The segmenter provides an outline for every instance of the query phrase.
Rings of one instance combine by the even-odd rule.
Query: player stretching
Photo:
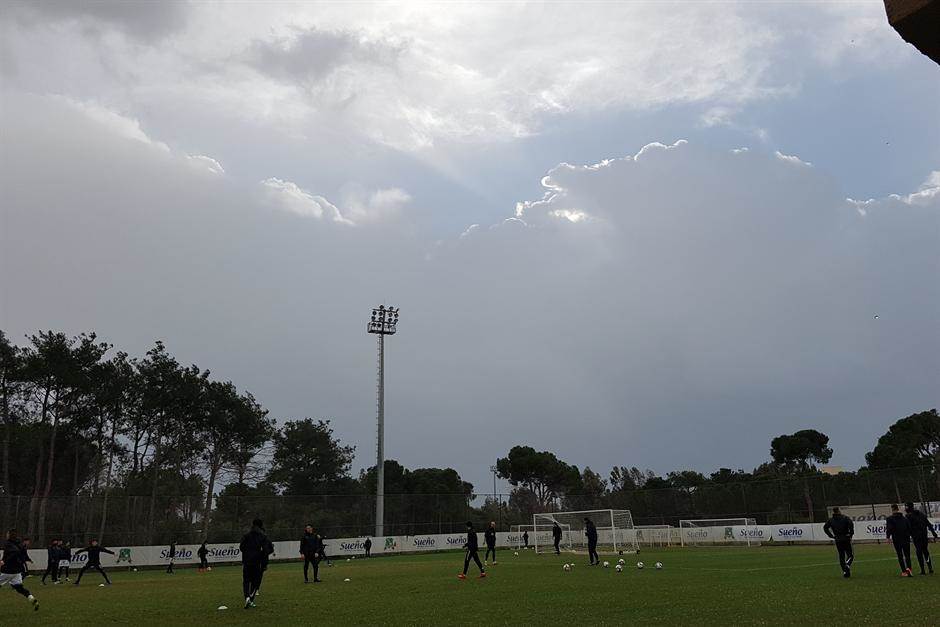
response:
[[[312,525],[307,525],[300,542],[300,553],[304,558],[304,582],[309,583],[308,573],[310,564],[313,566],[314,578],[314,582],[320,582],[318,575],[318,562],[319,564],[318,554],[320,549],[319,542],[319,537],[315,534]]]
[[[243,568],[243,591],[245,598],[245,609],[255,607],[254,599],[261,582],[263,575],[262,566],[269,542],[263,531],[263,524],[259,518],[252,521],[252,529],[241,538],[240,546]]]
[[[556,520],[553,524],[552,532],[555,554],[560,555],[560,547],[559,547],[562,536],[562,531]]]
[[[9,530],[6,535],[6,541],[3,547],[3,553],[0,559],[0,587],[9,583],[14,591],[28,599],[36,610],[40,609],[38,601],[24,586],[22,573],[26,563],[25,552],[17,538],[16,530]]]
[[[934,571],[928,547],[928,531],[932,534],[935,540],[938,538],[938,534],[926,516],[920,511],[914,508],[914,503],[907,503],[905,508],[907,513],[906,517],[910,528],[911,535],[915,549],[921,575],[925,575],[925,562],[931,575]]]
[[[457,576],[462,580],[466,579],[466,574],[468,570],[471,559],[476,563],[480,571],[480,578],[486,577],[485,569],[479,558],[478,551],[478,539],[472,523],[468,521],[466,524],[467,532],[467,541],[464,546],[466,552],[463,572]]]
[[[898,504],[891,504],[892,514],[886,520],[886,534],[888,538],[892,540],[898,559],[900,565],[902,577],[912,577],[910,549],[910,528],[907,519],[900,513]]]
[[[839,507],[834,507],[832,516],[824,525],[823,530],[826,535],[834,540],[838,553],[840,566],[845,578],[851,577],[851,565],[854,559],[852,544],[852,540],[854,533],[854,524],[852,520],[846,516],[841,514]]]
[[[114,555],[113,551],[99,545],[97,539],[91,539],[89,546],[75,551],[75,555],[82,553],[87,553],[88,557],[88,561],[81,569],[74,585],[79,585],[82,577],[87,570],[92,568],[98,571],[103,577],[107,585],[112,585],[107,573],[102,568],[100,562],[100,555],[102,552]]]
[[[585,526],[585,532],[588,544],[589,557],[591,565],[598,565],[600,562],[596,549],[598,540],[598,535],[596,527],[592,520],[589,518],[585,517],[583,521]]]
[[[496,522],[492,520],[489,526],[484,533],[484,539],[486,547],[485,558],[485,564],[488,564],[488,559],[491,553],[493,557],[493,564],[496,564]]]

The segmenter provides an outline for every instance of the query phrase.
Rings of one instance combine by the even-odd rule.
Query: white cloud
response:
[[[224,174],[225,170],[219,162],[211,157],[203,155],[187,155],[188,159],[195,165],[213,174]]]
[[[785,162],[808,167],[812,166],[811,162],[804,161],[797,156],[784,154],[779,151],[775,151],[774,154],[776,158],[780,160]]]
[[[351,222],[342,216],[339,209],[322,196],[312,194],[292,182],[274,177],[270,177],[259,182],[268,198],[276,208],[301,216],[319,219],[325,218],[334,222],[340,223],[351,224]]]
[[[171,151],[165,143],[151,139],[142,129],[138,120],[121,114],[98,103],[91,101],[82,102],[63,97],[62,102],[85,115],[90,119],[102,126],[105,131],[129,140],[137,141],[167,152]]]

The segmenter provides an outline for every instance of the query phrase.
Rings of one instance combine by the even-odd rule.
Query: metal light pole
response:
[[[382,305],[372,310],[371,319],[367,326],[368,333],[378,335],[377,411],[377,419],[376,508],[375,537],[384,537],[384,368],[384,336],[396,334],[396,327],[400,309]]]

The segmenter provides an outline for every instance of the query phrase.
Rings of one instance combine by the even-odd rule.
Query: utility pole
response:
[[[368,333],[378,335],[377,409],[377,439],[375,537],[379,538],[385,535],[384,530],[384,336],[396,334],[396,327],[400,309],[381,305],[372,310],[371,319],[367,326]]]

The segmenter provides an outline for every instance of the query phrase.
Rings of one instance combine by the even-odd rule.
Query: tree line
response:
[[[310,520],[332,537],[370,534],[374,520],[375,467],[352,476],[355,448],[338,441],[328,420],[305,418],[275,421],[253,395],[197,366],[180,364],[159,340],[143,357],[132,357],[90,333],[71,336],[58,331],[41,331],[16,346],[0,329],[0,415],[3,425],[0,467],[0,516],[5,527],[15,526],[40,543],[52,536],[82,538],[107,536],[127,544],[164,542],[168,539],[226,541],[236,537],[247,519],[262,515],[276,539],[291,537]],[[494,471],[513,487],[509,495],[491,495],[477,505],[473,487],[450,468],[407,468],[395,460],[385,461],[386,529],[396,535],[455,531],[467,520],[497,520],[503,527],[530,522],[534,512],[562,509],[630,508],[637,522],[675,524],[679,518],[758,516],[764,522],[799,522],[819,519],[837,496],[840,504],[940,498],[940,417],[931,409],[897,420],[878,441],[860,471],[828,476],[818,469],[833,456],[826,434],[806,429],[771,440],[769,461],[748,472],[723,467],[708,475],[692,470],[675,470],[663,476],[634,467],[616,466],[606,475],[567,463],[553,453],[519,445],[498,460]]]

